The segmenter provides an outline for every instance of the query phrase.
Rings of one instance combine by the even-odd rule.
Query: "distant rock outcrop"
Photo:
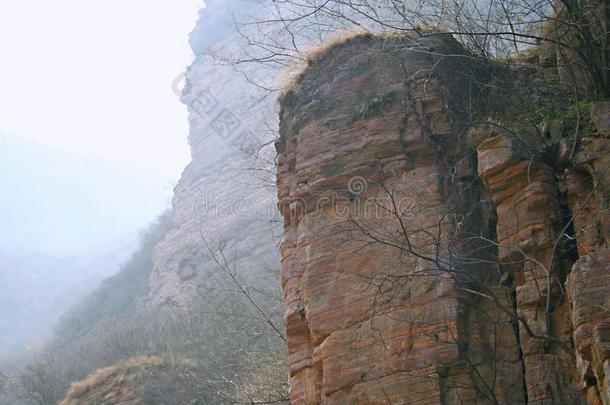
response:
[[[59,405],[136,405],[170,403],[196,403],[202,393],[189,391],[188,386],[197,386],[194,375],[188,371],[190,367],[187,361],[171,362],[168,358],[139,356],[110,367],[98,370],[82,381],[73,383],[66,397]]]
[[[188,136],[192,160],[183,172],[180,180],[175,188],[171,213],[174,226],[161,241],[155,251],[150,300],[157,305],[167,299],[183,301],[197,293],[197,289],[213,285],[212,279],[218,268],[209,255],[204,239],[214,245],[223,244],[228,254],[236,259],[235,265],[254,277],[262,277],[267,270],[278,266],[277,243],[280,235],[273,232],[273,222],[277,217],[273,183],[266,180],[266,151],[260,148],[275,135],[267,130],[278,121],[270,103],[258,102],[267,92],[250,84],[248,80],[256,80],[260,83],[273,80],[274,74],[265,67],[255,65],[242,69],[213,57],[213,53],[230,54],[237,46],[233,17],[244,11],[243,0],[217,1],[210,1],[200,13],[200,19],[191,36],[191,42],[196,58],[186,73],[186,84],[181,97],[189,112],[190,132]]]

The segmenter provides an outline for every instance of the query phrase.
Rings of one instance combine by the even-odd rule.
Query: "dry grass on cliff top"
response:
[[[279,74],[279,83],[280,83],[277,100],[280,104],[284,97],[288,92],[296,90],[301,79],[307,68],[317,61],[329,53],[336,47],[347,43],[358,38],[376,38],[383,39],[387,38],[408,37],[407,31],[393,31],[375,32],[364,29],[359,30],[343,30],[333,33],[325,42],[311,46],[299,59],[295,58],[292,64],[281,70]],[[426,28],[422,28],[423,31],[433,31],[430,29]]]
[[[370,38],[375,37],[382,38],[404,36],[406,33],[399,31],[390,31],[379,33],[375,33],[369,30],[342,30],[334,33],[324,42],[311,47],[298,59],[294,59],[293,63],[280,71],[279,76],[280,85],[277,99],[279,103],[288,92],[296,90],[305,70],[315,62],[331,52],[334,47],[347,43],[357,38]]]
[[[97,370],[81,381],[72,383],[65,400],[60,404],[65,405],[73,404],[77,402],[73,402],[91,390],[108,383],[113,380],[121,383],[131,381],[135,377],[132,372],[134,368],[141,368],[149,366],[160,366],[167,363],[167,359],[156,356],[142,356],[134,357],[115,365]]]

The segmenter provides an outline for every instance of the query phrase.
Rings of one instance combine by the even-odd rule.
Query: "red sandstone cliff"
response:
[[[406,37],[363,35],[332,46],[315,59],[281,100],[278,174],[279,207],[285,221],[281,267],[291,380],[291,399],[294,404],[579,403],[609,403],[610,353],[610,278],[608,240],[608,110],[600,103],[591,114],[596,128],[571,157],[532,157],[522,152],[516,138],[492,126],[484,128],[484,140],[473,147],[465,134],[472,112],[487,95],[472,78],[484,76],[485,67],[473,62],[448,35],[416,39]]]

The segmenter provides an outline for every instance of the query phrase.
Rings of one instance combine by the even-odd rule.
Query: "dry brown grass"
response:
[[[111,388],[121,385],[130,383],[136,378],[137,374],[134,370],[140,370],[146,367],[158,367],[169,363],[169,359],[157,356],[136,356],[118,364],[97,370],[81,381],[72,383],[64,400],[58,405],[75,405],[82,404],[81,398],[89,392],[98,389],[103,386],[107,385]]]
[[[364,37],[371,38],[374,36],[380,36],[383,34],[376,34],[368,30],[360,30],[356,31],[350,30],[343,30],[334,33],[331,37],[323,43],[318,44],[309,48],[305,54],[305,58],[308,64],[311,64],[320,59],[332,50],[332,48],[347,43],[356,38],[360,38]]]
[[[387,31],[378,33],[368,30],[346,30],[338,31],[332,35],[324,42],[310,47],[299,59],[295,59],[291,65],[283,69],[279,74],[279,80],[280,85],[277,99],[279,103],[288,92],[296,90],[302,76],[307,68],[331,52],[337,46],[345,44],[358,38],[377,38],[381,39],[390,38],[403,37],[408,34],[404,31]]]
[[[285,94],[292,90],[295,90],[300,79],[307,67],[326,54],[334,47],[346,43],[355,38],[364,37],[371,37],[375,35],[373,32],[366,30],[343,30],[335,33],[326,41],[308,48],[306,52],[299,58],[295,58],[292,64],[281,70],[279,74],[279,82],[280,84],[278,96],[278,100],[281,100]]]

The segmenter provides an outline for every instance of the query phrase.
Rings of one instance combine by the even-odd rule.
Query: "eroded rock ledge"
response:
[[[582,145],[570,164],[561,166],[522,157],[512,138],[504,133],[488,133],[476,151],[467,141],[464,129],[486,95],[474,77],[486,76],[486,68],[467,56],[451,36],[441,35],[416,39],[405,36],[379,36],[361,35],[331,46],[316,58],[281,100],[278,170],[279,206],[285,221],[281,268],[291,376],[291,399],[294,404],[579,403],[608,403],[609,325],[607,233],[607,198],[599,184],[608,181],[608,140],[601,130]],[[577,253],[565,254],[560,237],[569,229],[577,239]]]

